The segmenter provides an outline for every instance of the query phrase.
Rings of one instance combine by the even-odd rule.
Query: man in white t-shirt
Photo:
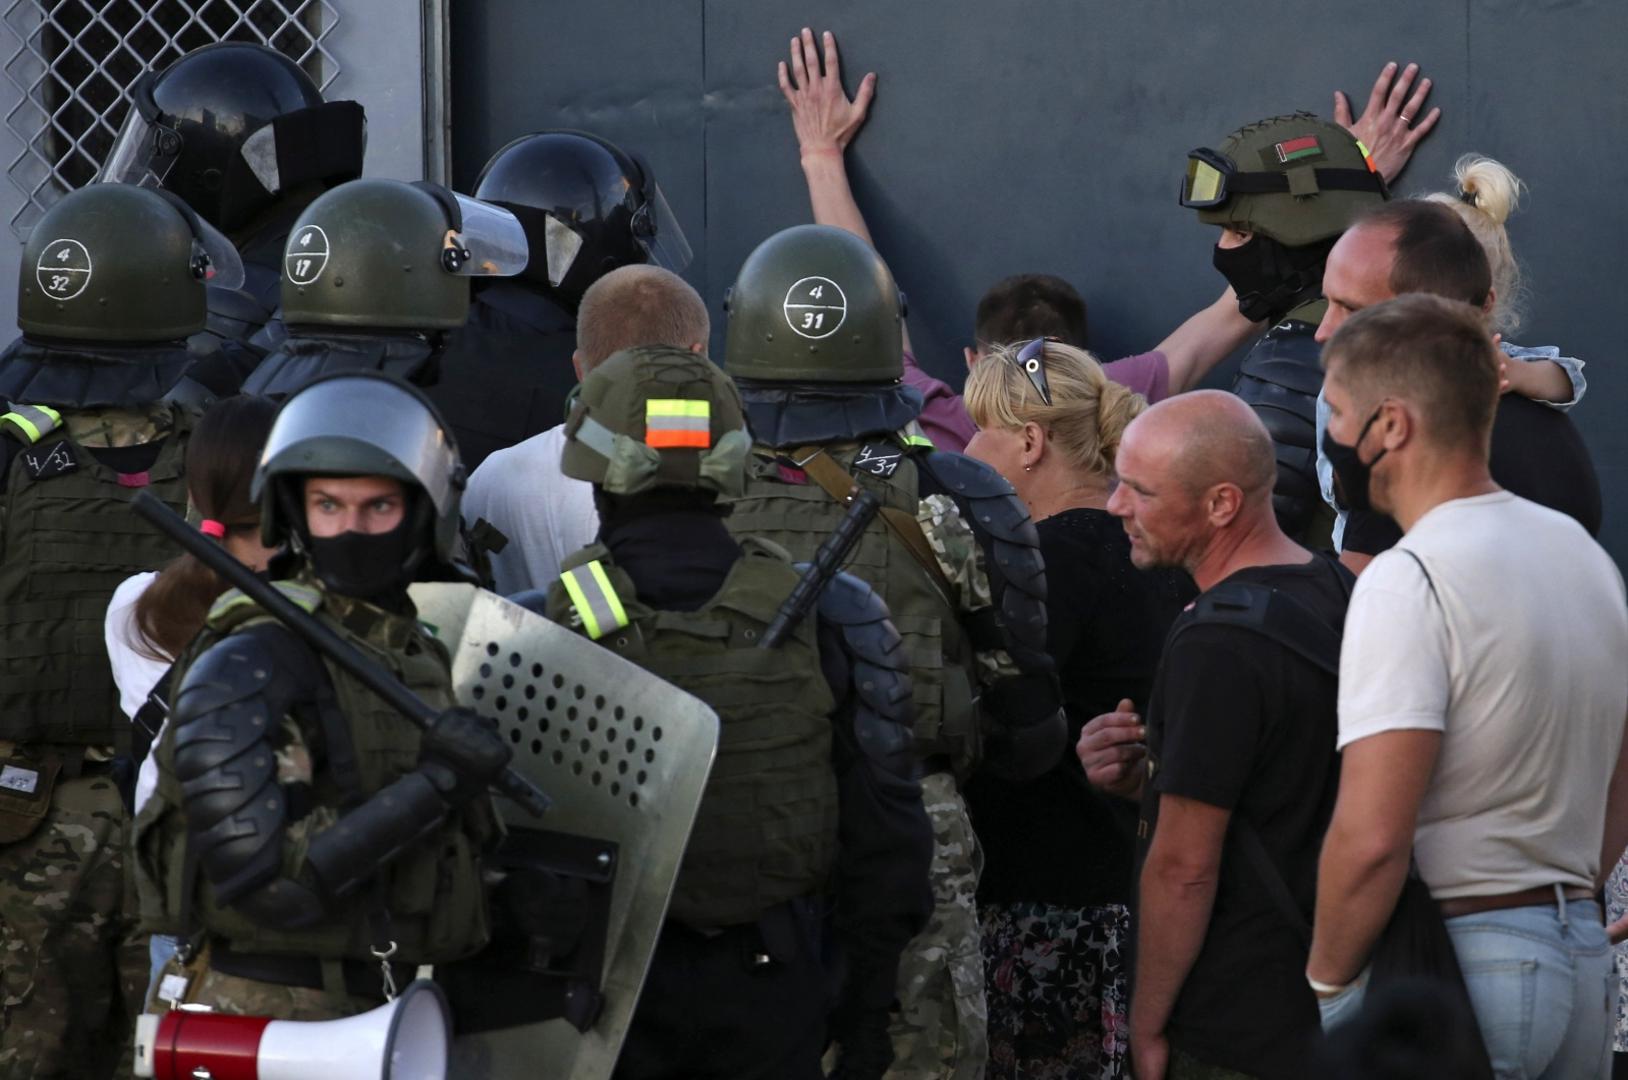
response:
[[[1628,701],[1628,614],[1622,577],[1608,556],[1574,519],[1503,491],[1491,479],[1487,459],[1499,388],[1498,356],[1478,309],[1436,296],[1414,293],[1351,315],[1325,349],[1325,392],[1332,413],[1325,445],[1347,505],[1389,513],[1406,533],[1395,548],[1376,557],[1358,581],[1344,629],[1339,700],[1340,790],[1321,856],[1309,981],[1322,999],[1325,1028],[1348,1019],[1362,998],[1367,960],[1398,899],[1412,852],[1452,936],[1483,1037],[1498,1075],[1568,1080],[1609,1074],[1611,1004],[1605,989],[1611,961],[1596,890],[1625,847],[1628,795],[1622,748]]]
[[[545,589],[559,576],[561,559],[593,543],[600,527],[591,485],[565,476],[560,470],[560,456],[566,440],[563,423],[509,448],[493,452],[473,473],[463,500],[463,515],[470,525],[483,518],[508,537],[508,545],[491,556],[496,591],[507,596],[532,588]],[[653,265],[635,265],[616,269],[595,282],[584,294],[577,317],[577,348],[571,359],[579,379],[619,350],[644,345],[667,345],[702,353],[711,332],[705,305],[697,292],[674,273]]]

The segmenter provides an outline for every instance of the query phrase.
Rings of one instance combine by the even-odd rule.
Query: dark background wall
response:
[[[746,254],[772,231],[810,219],[795,141],[774,77],[792,34],[806,24],[836,32],[850,92],[867,70],[880,74],[870,120],[849,151],[850,174],[879,246],[910,298],[910,328],[924,365],[957,384],[977,296],[1001,275],[1045,270],[1073,281],[1089,301],[1093,348],[1104,360],[1149,348],[1223,286],[1209,263],[1214,234],[1174,201],[1187,149],[1214,143],[1243,122],[1300,108],[1331,116],[1333,89],[1344,89],[1359,111],[1383,62],[1417,60],[1435,83],[1431,99],[1445,114],[1400,181],[1403,194],[1446,187],[1452,160],[1471,149],[1503,160],[1531,185],[1530,203],[1510,224],[1532,291],[1522,345],[1554,344],[1588,362],[1589,395],[1573,415],[1591,444],[1607,499],[1605,542],[1622,565],[1628,558],[1628,518],[1618,506],[1628,480],[1628,381],[1619,374],[1624,270],[1628,265],[1628,70],[1620,61],[1628,35],[1628,5],[1616,0],[1369,0],[1318,20],[1319,4],[1241,0],[1218,6],[1180,0],[923,0],[795,5],[782,0],[466,0],[451,6],[454,179],[467,188],[488,155],[517,133],[551,127],[586,128],[647,156],[697,253],[687,274],[721,321],[720,300]],[[1211,381],[1230,384],[1230,364]]]

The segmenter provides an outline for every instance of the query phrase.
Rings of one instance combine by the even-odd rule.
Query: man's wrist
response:
[[[843,147],[834,143],[805,144],[800,147],[800,158],[805,165],[811,162],[823,163],[833,160],[842,160],[844,153]]]

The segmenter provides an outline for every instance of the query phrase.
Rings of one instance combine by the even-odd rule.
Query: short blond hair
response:
[[[1073,466],[1090,474],[1112,475],[1116,455],[1126,427],[1148,406],[1143,397],[1107,377],[1101,365],[1088,351],[1049,340],[1043,350],[1045,378],[1052,401],[1048,406],[1016,361],[1021,345],[997,345],[970,371],[963,398],[971,419],[982,429],[1016,430],[1031,422],[1040,426]]]
[[[641,264],[617,268],[592,284],[585,292],[579,308],[577,320],[577,357],[584,375],[617,352],[632,347],[660,345],[688,350],[699,343],[704,349],[710,335],[710,320],[704,303],[697,291],[675,274],[658,266]]]

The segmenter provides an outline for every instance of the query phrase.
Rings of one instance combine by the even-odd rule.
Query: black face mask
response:
[[[323,538],[309,537],[306,541],[315,573],[325,586],[342,595],[364,600],[370,600],[405,589],[412,580],[413,567],[409,561],[414,552],[417,529],[412,514],[407,513],[397,527],[388,532],[371,534],[348,531],[336,536]]]
[[[1323,264],[1333,243],[1332,239],[1297,248],[1289,248],[1262,234],[1254,234],[1245,244],[1230,248],[1215,247],[1212,259],[1213,266],[1229,282],[1237,296],[1240,312],[1251,321],[1278,320],[1299,305],[1320,295]]]
[[[1389,452],[1385,448],[1368,463],[1361,461],[1359,448],[1369,429],[1380,414],[1383,405],[1377,407],[1362,427],[1354,443],[1349,445],[1336,442],[1326,428],[1322,440],[1322,449],[1333,469],[1336,485],[1336,493],[1347,511],[1367,512],[1372,509],[1369,487],[1372,470]]]

